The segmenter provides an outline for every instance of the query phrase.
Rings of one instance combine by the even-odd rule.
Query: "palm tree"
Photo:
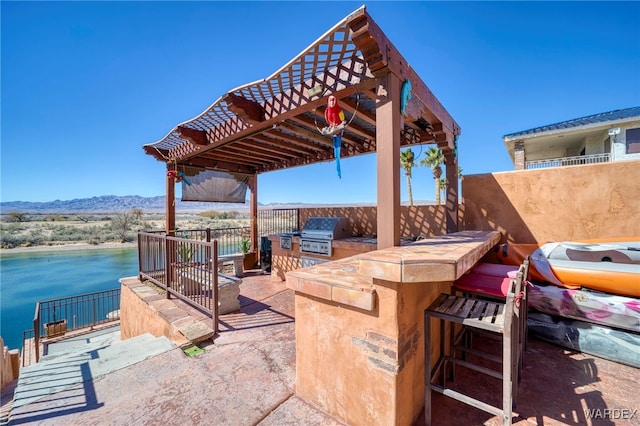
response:
[[[446,198],[446,190],[447,185],[446,178],[441,177],[439,180],[440,181],[439,186],[440,184],[440,192],[442,197]]]
[[[441,150],[437,148],[431,147],[427,150],[425,158],[420,161],[420,165],[422,165],[431,168],[433,171],[433,176],[435,180],[436,188],[435,187],[436,200],[436,204],[440,206],[440,179],[442,175],[442,171],[441,164],[443,164],[445,160]]]
[[[414,154],[410,148],[404,151],[401,151],[400,156],[401,167],[403,168],[406,176],[407,182],[409,202],[409,206],[413,206],[413,201],[411,181],[412,173],[412,167],[416,166]]]

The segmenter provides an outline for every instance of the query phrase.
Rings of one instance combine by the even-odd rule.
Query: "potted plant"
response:
[[[182,243],[184,244],[179,244],[178,250],[178,254],[181,265],[182,264],[186,265],[191,260],[192,256],[192,249],[190,245],[186,243]]]
[[[240,247],[242,253],[246,255],[249,252],[250,248],[250,240],[246,237],[241,240]]]
[[[62,319],[58,320],[57,317],[56,310],[54,307],[53,315],[54,319],[52,322],[48,322],[44,324],[45,331],[46,337],[52,337],[66,334],[67,326],[67,319]]]
[[[244,237],[241,241],[240,248],[245,257],[244,258],[243,265],[244,269],[252,269],[255,264],[255,259],[253,255],[248,255],[251,248],[251,242],[249,238]]]

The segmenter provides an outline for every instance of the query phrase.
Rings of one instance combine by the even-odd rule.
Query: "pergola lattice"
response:
[[[178,125],[159,141],[144,146],[145,152],[172,167],[191,166],[255,175],[269,171],[334,160],[333,140],[319,131],[325,124],[323,113],[329,95],[335,96],[345,113],[347,124],[342,137],[341,158],[380,151],[381,144],[393,144],[392,156],[398,159],[400,146],[434,143],[445,153],[447,167],[456,166],[447,176],[457,176],[454,142],[461,129],[368,14],[363,6],[346,17],[284,66],[268,77],[233,89],[219,98],[199,116]],[[400,85],[410,81],[411,90],[409,99],[400,100]],[[399,161],[392,160],[389,167],[399,172]],[[395,111],[380,113],[390,101]],[[386,136],[381,136],[381,126],[394,132]],[[454,202],[457,207],[457,184]],[[403,114],[398,113],[403,101]],[[393,195],[400,190],[391,189]]]
[[[159,141],[145,146],[144,151],[162,161],[171,161],[214,169],[242,172],[252,174],[334,159],[331,138],[322,135],[318,130],[325,125],[323,114],[327,96],[331,94],[337,97],[349,123],[343,137],[342,158],[376,151],[376,75],[386,71],[369,46],[362,40],[371,38],[371,23],[354,32],[353,27],[364,18],[370,20],[363,7],[341,21],[288,63],[268,77],[236,88],[219,98],[202,114],[177,126]],[[459,133],[459,129],[450,117],[445,117],[445,124],[434,114],[405,118],[401,144],[410,145],[434,141],[445,149],[449,148],[443,124],[447,125],[451,133]],[[439,109],[444,110],[433,96]],[[365,53],[372,57],[365,61]],[[412,81],[414,88],[418,82]]]

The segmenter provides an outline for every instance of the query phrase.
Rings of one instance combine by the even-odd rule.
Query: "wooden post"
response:
[[[450,155],[445,155],[445,171],[447,184],[446,191],[446,227],[447,233],[453,233],[458,232],[458,206],[459,202],[458,191],[459,182],[458,177],[458,162],[453,153]]]
[[[176,225],[175,206],[175,179],[167,173],[166,175],[166,198],[165,202],[166,226],[166,235],[174,235]],[[174,170],[170,164],[167,164],[167,171]]]
[[[400,111],[400,89],[401,83],[398,77],[390,73],[378,79],[376,106],[376,141],[377,163],[377,245],[378,249],[400,245],[400,142],[402,123],[402,119]]]
[[[251,250],[254,254],[258,252],[258,225],[257,221],[258,203],[257,190],[258,182],[257,175],[252,175],[249,180],[250,198],[250,204],[249,208],[250,214],[250,228]]]

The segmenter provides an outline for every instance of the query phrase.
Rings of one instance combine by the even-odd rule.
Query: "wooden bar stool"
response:
[[[527,256],[520,267],[512,265],[508,265],[484,263],[480,263],[473,267],[470,272],[454,282],[452,286],[452,294],[460,293],[465,296],[470,297],[480,297],[504,302],[506,298],[512,279],[517,278],[517,273],[524,267],[522,270],[524,276],[523,291],[528,292],[530,257]],[[521,328],[519,337],[521,345],[518,374],[518,379],[520,379],[520,374],[523,367],[524,359],[524,354],[526,349],[528,337],[527,321],[528,315],[528,298],[524,297],[521,302],[524,303],[523,311],[525,317],[521,324]],[[464,336],[469,338],[465,342],[466,347],[470,348],[472,343],[470,336]]]
[[[524,284],[528,266],[528,260],[520,266],[515,279],[512,279],[504,303],[452,294],[442,294],[424,311],[425,332],[425,423],[431,426],[431,392],[435,391],[492,414],[503,418],[503,425],[512,425],[514,398],[517,388],[520,353],[523,347],[520,333],[524,329],[522,323],[526,318],[524,311],[526,295]],[[448,356],[445,350],[445,322],[451,323],[451,333],[454,333],[455,323],[462,326],[461,334],[477,330],[492,333],[501,337],[502,357],[502,369],[499,371],[455,357],[455,350],[452,345]],[[502,406],[498,407],[481,400],[448,387],[446,381],[446,363],[456,364],[502,380]],[[440,356],[435,365],[434,369],[430,371],[431,359],[430,353],[431,317],[440,319]],[[440,384],[434,381],[440,377]]]

